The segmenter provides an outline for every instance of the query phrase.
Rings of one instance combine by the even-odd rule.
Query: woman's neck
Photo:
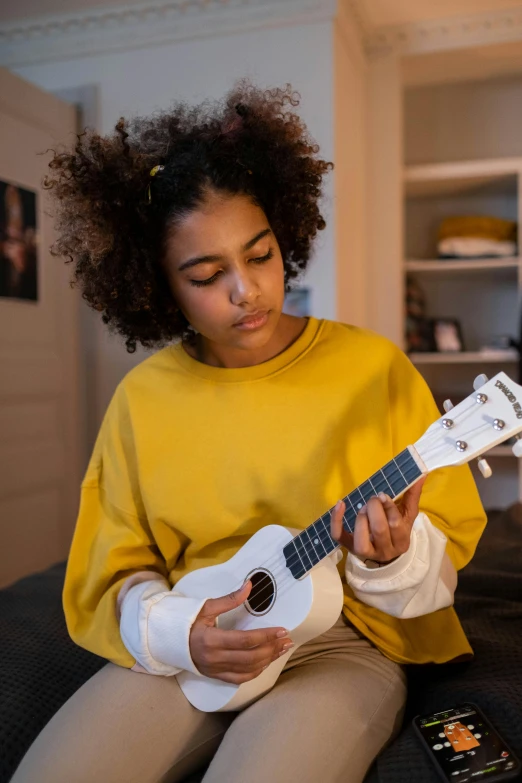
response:
[[[297,340],[306,326],[307,318],[298,317],[282,314],[280,318],[276,329],[266,344],[256,349],[248,350],[217,344],[198,334],[194,343],[190,344],[184,344],[184,348],[191,357],[204,364],[211,366],[225,368],[240,368],[257,365],[270,360],[284,351]]]

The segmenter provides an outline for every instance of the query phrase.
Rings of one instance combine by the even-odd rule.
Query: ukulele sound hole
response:
[[[259,569],[249,574],[247,578],[252,582],[252,588],[249,596],[245,604],[248,611],[254,615],[262,615],[267,613],[273,605],[276,597],[276,585],[273,577],[267,570]]]

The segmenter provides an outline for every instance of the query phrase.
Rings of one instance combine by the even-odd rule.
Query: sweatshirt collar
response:
[[[195,359],[188,354],[181,343],[172,346],[173,355],[178,363],[187,371],[202,378],[219,383],[252,381],[262,379],[286,369],[309,350],[318,337],[324,322],[310,316],[302,333],[289,347],[268,361],[256,365],[240,368],[223,368],[207,365]]]

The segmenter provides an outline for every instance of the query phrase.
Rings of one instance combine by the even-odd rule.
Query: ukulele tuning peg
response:
[[[488,463],[485,459],[482,458],[478,460],[478,467],[481,473],[484,478],[489,478],[492,474],[492,470]]]
[[[443,407],[445,412],[449,412],[454,406],[451,400],[448,399],[443,402]]]
[[[482,386],[488,381],[488,377],[484,374],[479,374],[475,379],[473,383],[473,387],[475,391],[479,389]]]
[[[513,454],[518,458],[522,457],[522,439],[518,438],[517,439],[515,443],[512,448]]]

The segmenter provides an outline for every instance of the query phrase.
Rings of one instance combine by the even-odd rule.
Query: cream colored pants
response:
[[[348,783],[360,783],[375,757],[400,729],[406,694],[405,676],[400,666],[389,660],[341,618],[333,628],[295,651],[272,691],[240,713],[202,713],[188,704],[175,679],[137,673],[109,664],[83,685],[52,719],[32,745],[11,783],[174,783],[210,762],[203,783]]]

